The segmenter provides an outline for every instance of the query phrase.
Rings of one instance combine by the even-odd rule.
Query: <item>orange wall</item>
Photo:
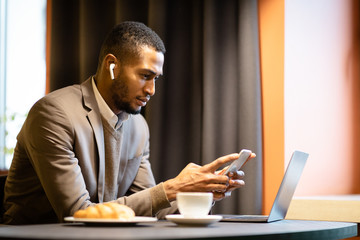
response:
[[[263,166],[263,213],[268,214],[276,194],[277,190],[280,185],[284,170],[284,78],[284,0],[259,0],[259,25],[261,61],[262,97],[263,111],[263,137],[264,141],[263,158],[264,159]]]
[[[349,194],[360,193],[360,176],[357,172],[360,167],[359,128],[360,119],[359,115],[360,89],[358,69],[359,64],[358,57],[359,52],[358,43],[358,4],[356,0],[259,0],[259,23],[263,106],[264,168],[263,213],[268,214],[292,152],[297,149],[309,152],[310,156],[296,192],[296,196]]]

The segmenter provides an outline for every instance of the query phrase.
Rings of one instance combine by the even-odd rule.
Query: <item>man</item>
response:
[[[243,185],[242,172],[235,174],[232,178],[214,173],[220,166],[237,158],[239,154],[233,154],[222,157],[203,167],[191,163],[176,177],[156,185],[149,163],[149,130],[146,122],[139,112],[155,93],[155,81],[162,73],[164,59],[165,47],[159,36],[143,24],[134,22],[125,22],[116,26],[109,34],[105,40],[100,51],[97,73],[80,85],[71,86],[53,92],[38,101],[32,108],[17,138],[17,144],[5,188],[4,213],[4,222],[8,224],[21,224],[46,223],[62,221],[64,217],[73,215],[75,211],[99,203],[111,201],[130,206],[138,216],[163,216],[176,210],[175,198],[177,192],[192,191],[200,191],[213,192],[216,200],[224,198],[226,194]]]

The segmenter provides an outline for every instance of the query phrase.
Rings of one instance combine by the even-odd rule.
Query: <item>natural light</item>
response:
[[[0,169],[9,169],[11,162],[13,149],[16,143],[16,137],[31,106],[40,98],[45,95],[46,72],[45,49],[46,27],[46,0],[0,0],[1,4],[1,51],[1,71],[2,84],[0,87],[6,89],[0,91],[6,95],[0,103],[6,113],[0,113],[6,116],[0,116],[5,127],[5,132],[3,131],[0,136],[5,140],[1,148]]]

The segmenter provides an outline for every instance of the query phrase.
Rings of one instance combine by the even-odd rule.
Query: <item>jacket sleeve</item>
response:
[[[147,159],[143,158],[144,159],[141,164],[137,176],[127,194],[127,196],[119,198],[117,202],[127,205],[133,209],[138,216],[157,216],[162,219],[166,214],[171,214],[178,210],[175,202],[170,203],[167,197],[162,183],[155,185],[155,181],[151,170],[150,165]]]
[[[24,143],[28,156],[49,201],[60,221],[62,221],[63,217],[72,215],[77,210],[91,204],[90,199],[78,161],[73,149],[74,143],[74,131],[73,124],[70,119],[62,109],[61,104],[56,101],[41,100],[31,110],[23,127],[23,133],[26,139]]]
[[[154,177],[151,169],[151,165],[149,159],[150,154],[149,145],[149,131],[147,123],[143,117],[137,117],[137,126],[141,126],[141,127],[145,141],[142,158],[136,175],[126,195],[116,200],[118,203],[125,204],[132,208],[138,216],[154,216],[164,209],[170,208],[175,204],[171,204],[167,198],[162,182],[156,185]],[[170,214],[174,212],[174,210],[170,210]]]

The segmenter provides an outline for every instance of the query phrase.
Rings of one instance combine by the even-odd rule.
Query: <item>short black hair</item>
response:
[[[115,55],[120,61],[125,62],[131,57],[139,56],[141,47],[145,46],[154,48],[156,51],[161,52],[165,54],[166,50],[163,42],[159,36],[151,29],[144,24],[139,22],[127,21],[121,23],[117,25],[109,32],[102,45],[99,56],[99,66],[100,66],[105,56],[110,53]]]

